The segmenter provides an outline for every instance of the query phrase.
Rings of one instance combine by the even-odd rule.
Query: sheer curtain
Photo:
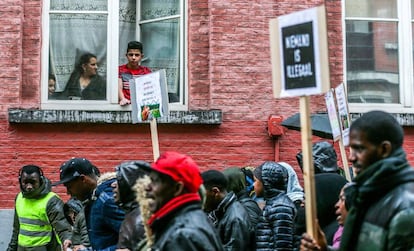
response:
[[[119,28],[119,60],[118,58],[119,65],[127,63],[127,59],[125,55],[126,55],[127,45],[129,41],[137,40],[137,28],[136,19],[137,15],[136,10],[137,9],[136,0],[121,0],[119,4],[120,9],[119,14],[120,23]],[[145,45],[144,48],[145,50]]]
[[[89,52],[95,54],[98,60],[98,72],[102,77],[106,78],[107,30],[107,23],[108,19],[107,10],[107,0],[91,0],[87,1],[81,0],[51,0],[50,5],[50,13],[49,18],[50,22],[49,53],[49,74],[55,75],[56,79],[56,92],[63,91],[76,62],[82,53]],[[105,13],[93,13],[93,11],[102,11]]]
[[[149,67],[154,71],[160,69],[166,69],[167,86],[170,97],[170,102],[178,102],[178,98],[180,94],[179,81],[180,74],[179,70],[180,62],[180,15],[180,0],[172,0],[168,1],[162,0],[141,0],[141,21],[147,21],[140,25],[141,35],[141,41],[144,46],[144,52],[146,59],[142,64]]]

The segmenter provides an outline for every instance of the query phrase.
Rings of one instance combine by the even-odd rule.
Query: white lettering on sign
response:
[[[310,44],[310,39],[309,34],[295,34],[297,35],[292,35],[285,38],[286,48],[293,48],[308,47]]]
[[[287,74],[288,78],[296,78],[312,76],[313,74],[311,63],[308,63],[304,64],[300,64],[288,65],[287,68]]]

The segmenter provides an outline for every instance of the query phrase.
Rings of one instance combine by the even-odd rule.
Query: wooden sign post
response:
[[[155,118],[153,118],[150,122],[151,135],[153,150],[153,154],[154,162],[157,160],[160,155],[159,147],[158,134],[157,127],[157,123]]]
[[[325,8],[324,5],[317,7],[281,16],[270,21],[270,39],[271,49],[273,89],[275,98],[286,97],[300,97],[300,109],[303,163],[303,173],[305,189],[305,195],[306,225],[308,234],[316,238],[317,230],[315,222],[316,216],[316,198],[314,182],[314,173],[312,153],[312,140],[309,105],[309,95],[321,94],[329,90],[329,65],[326,26]]]
[[[345,177],[350,183],[352,179],[349,168],[345,149],[342,136],[341,129],[338,118],[338,114],[335,103],[333,89],[330,89],[325,95],[325,99],[329,117],[330,123],[332,130],[332,135],[334,142],[338,141],[339,143],[340,152],[342,161],[343,168],[345,175]]]
[[[306,223],[307,229],[307,233],[314,237],[317,236],[317,230],[316,225],[314,221],[316,218],[316,196],[314,180],[314,169],[312,153],[312,138],[310,117],[309,104],[309,96],[300,96],[300,107],[301,135],[302,148],[303,160],[303,176],[304,180],[305,200]]]

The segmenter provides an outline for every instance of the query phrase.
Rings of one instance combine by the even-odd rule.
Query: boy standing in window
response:
[[[128,43],[126,56],[128,60],[128,63],[123,65],[119,65],[118,84],[118,88],[119,104],[122,106],[129,104],[131,104],[130,95],[130,89],[129,80],[140,75],[149,74],[152,71],[147,67],[139,65],[141,61],[144,56],[142,43],[136,41],[132,41]]]

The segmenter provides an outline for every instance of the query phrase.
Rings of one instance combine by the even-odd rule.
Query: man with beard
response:
[[[192,158],[186,155],[175,152],[165,152],[151,165],[150,174],[151,182],[147,189],[147,198],[154,200],[150,208],[152,215],[148,221],[148,224],[152,231],[154,240],[150,250],[166,251],[177,250],[208,251],[219,251],[223,250],[218,234],[201,208],[201,199],[198,192],[202,183],[202,179],[197,165]]]

